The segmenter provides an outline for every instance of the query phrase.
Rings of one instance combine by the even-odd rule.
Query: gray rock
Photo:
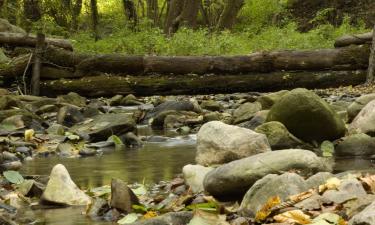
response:
[[[82,157],[95,156],[97,154],[97,150],[93,148],[85,147],[83,149],[79,150],[79,155],[84,156]]]
[[[247,121],[253,118],[255,114],[256,113],[262,110],[262,107],[260,103],[259,102],[251,103],[247,102],[239,106],[233,113],[234,120],[234,124],[238,124],[242,122]]]
[[[284,202],[290,196],[303,192],[307,190],[304,179],[300,176],[296,174],[292,173],[287,173],[280,175],[270,174],[257,181],[247,192],[244,197],[241,203],[239,210],[243,216],[247,216],[251,217],[255,216],[256,212],[260,210],[262,206],[266,203],[269,198],[276,196],[279,196]]]
[[[188,224],[189,222],[193,217],[193,213],[191,212],[186,211],[184,212],[172,212],[164,214],[164,215],[149,219],[145,220],[137,221],[139,222],[132,223],[129,225],[181,225]]]
[[[89,209],[87,212],[87,214],[90,218],[97,219],[101,217],[105,214],[105,212],[109,210],[109,206],[106,200],[102,198],[96,198],[92,200],[94,201],[93,202],[89,208]]]
[[[300,148],[304,146],[304,143],[289,132],[285,126],[281,123],[276,121],[271,121],[273,122],[268,122],[261,125],[256,128],[255,130],[257,133],[261,133],[266,135],[269,143],[273,151],[274,150],[286,149],[295,148]]]
[[[373,94],[369,94],[358,97],[352,104],[351,103],[347,109],[349,120],[350,121],[352,121],[358,114],[367,104],[373,100],[375,100],[375,93],[371,93]]]
[[[117,106],[121,104],[121,100],[123,99],[123,95],[116,95],[114,96],[108,100],[109,105],[112,106]]]
[[[341,118],[331,108],[326,102],[314,93],[306,89],[299,88],[291,91],[283,96],[271,109],[267,117],[267,121],[278,121],[284,124],[291,133],[297,137],[305,141],[315,141],[320,142],[326,140],[334,140],[343,136],[344,136],[346,130],[345,125]]]
[[[353,199],[356,199],[361,198],[366,196],[367,194],[362,185],[357,179],[344,179],[338,188],[338,190],[329,190],[324,192],[323,196],[322,196],[325,202],[332,202],[337,204],[341,204]]]
[[[189,185],[194,193],[198,193],[204,191],[203,182],[205,175],[212,170],[214,169],[209,167],[204,167],[200,165],[185,165],[182,170],[185,181],[186,184]]]
[[[86,105],[86,98],[81,96],[76,93],[72,92],[71,92],[66,95],[62,95],[57,97],[58,104],[59,103],[66,103],[80,107],[85,107]]]
[[[349,126],[349,133],[365,133],[371,135],[375,134],[375,100],[374,100],[370,102],[362,109]]]
[[[206,101],[202,101],[202,103],[200,105],[201,108],[204,109],[212,111],[219,111],[223,109],[223,107],[219,102],[212,100],[204,100]]]
[[[17,171],[21,169],[22,165],[23,164],[19,161],[5,161],[0,165],[0,169],[3,171],[8,170],[13,170]]]
[[[325,184],[327,180],[335,176],[331,173],[327,172],[320,172],[316,174],[315,174],[307,179],[306,182],[306,187],[309,189],[313,188],[317,188],[320,185]]]
[[[67,157],[72,156],[74,152],[77,149],[72,145],[74,144],[66,143],[61,143],[57,146],[56,150],[59,154],[60,156]]]
[[[132,205],[138,205],[139,201],[137,197],[129,187],[128,187],[126,183],[121,180],[117,179],[112,179],[111,186],[111,197],[110,206],[119,210],[123,212],[129,213],[133,211]]]
[[[132,116],[126,113],[120,113],[116,114],[106,114],[100,115],[93,117],[91,121],[87,123],[81,124],[76,125],[69,129],[70,132],[79,134],[84,136],[88,136],[91,141],[102,141],[107,140],[107,138],[113,135],[121,136],[121,135],[126,133],[135,129],[135,122],[132,117]]]
[[[339,142],[335,149],[335,155],[338,156],[370,156],[375,154],[375,138],[362,133],[360,134],[356,134],[345,137],[343,139],[341,142]]]
[[[238,124],[238,126],[253,130],[257,127],[263,124],[266,120],[267,116],[269,112],[269,110],[262,110],[254,114],[254,116],[251,120],[243,122],[243,123]]]
[[[188,101],[166,101],[157,106],[147,113],[144,120],[147,121],[152,118],[153,118],[157,117],[160,113],[162,113],[166,111],[195,111],[195,106],[192,102]]]
[[[257,102],[258,102],[262,105],[262,109],[269,109],[277,102],[286,94],[290,92],[286,90],[282,90],[277,92],[263,95],[259,97],[258,96]]]
[[[41,198],[42,202],[48,204],[73,205],[88,205],[91,201],[90,197],[86,195],[83,191],[79,189],[76,185],[71,179],[69,174],[66,168],[61,164],[59,164],[54,166],[51,172],[50,177],[45,190]]]
[[[130,94],[126,96],[122,99],[120,104],[124,106],[131,106],[142,105],[143,103],[139,101],[138,100],[134,95]]]
[[[246,158],[234,161],[218,167],[206,175],[204,181],[204,189],[214,196],[221,196],[240,195],[246,192],[256,181],[269,174],[282,171],[289,171],[292,169],[298,169],[303,175],[313,174],[322,171],[331,171],[330,167],[325,161],[318,157],[312,152],[307,150],[292,149],[288,150],[284,150],[262,153]]]
[[[139,137],[137,136],[132,132],[129,132],[119,137],[123,143],[124,144],[128,147],[134,148],[141,147],[143,144]]]
[[[203,120],[206,124],[206,122],[215,121],[220,121],[221,117],[221,114],[218,112],[207,112],[209,113],[205,113],[203,117]]]
[[[60,108],[57,115],[57,123],[65,126],[70,127],[76,124],[81,122],[85,119],[81,112],[79,108],[74,106],[64,106]]]
[[[225,124],[219,121],[213,121],[203,125],[200,129],[197,135],[197,146],[196,161],[198,164],[205,165],[220,164],[229,162],[238,159],[243,158],[260,153],[270,151],[270,147],[265,135],[257,133],[248,129]]]
[[[65,127],[60,124],[53,124],[46,130],[48,134],[57,135],[64,135],[65,133]]]
[[[374,225],[375,223],[375,202],[373,202],[373,203],[364,209],[363,211],[356,215],[350,220],[349,221],[349,225]]]

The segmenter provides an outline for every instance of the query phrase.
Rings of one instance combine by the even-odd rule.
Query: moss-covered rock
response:
[[[286,90],[282,90],[277,92],[263,95],[258,98],[257,101],[258,102],[262,105],[262,109],[265,110],[265,109],[269,109],[278,101],[286,94],[290,92]]]
[[[291,133],[297,137],[305,141],[316,141],[320,142],[326,140],[334,140],[343,136],[344,136],[346,129],[343,121],[336,112],[334,112],[328,103],[312,92],[302,88],[298,88],[293,90],[280,99],[271,109],[267,117],[267,121],[278,121],[284,124]]]

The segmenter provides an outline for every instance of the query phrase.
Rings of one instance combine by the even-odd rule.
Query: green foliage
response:
[[[7,171],[3,172],[3,176],[10,182],[14,184],[20,184],[24,182],[24,179],[20,173],[16,171],[8,170],[10,171]]]

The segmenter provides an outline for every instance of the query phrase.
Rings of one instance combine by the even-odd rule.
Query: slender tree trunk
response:
[[[231,29],[233,26],[237,17],[237,15],[240,10],[244,4],[244,0],[226,0],[225,6],[223,11],[222,14],[221,14],[217,25],[217,29],[220,30]]]
[[[147,15],[148,19],[152,20],[155,26],[158,22],[158,17],[159,13],[158,0],[147,0]]]
[[[97,5],[97,0],[90,0],[91,13],[92,19],[92,27],[95,39],[95,41],[99,40],[100,39],[98,31],[99,17]]]
[[[45,35],[41,33],[38,33],[37,36],[37,40],[34,57],[34,61],[32,73],[31,86],[31,94],[37,96],[41,95],[40,94],[40,74],[42,61],[42,57],[44,46]]]
[[[78,29],[78,18],[81,12],[82,6],[82,0],[76,0],[74,5],[72,7],[72,23],[71,28],[73,31],[77,31]]]
[[[372,43],[370,56],[369,61],[369,65],[367,79],[366,83],[373,83],[375,79],[374,80],[375,72],[375,27],[374,25],[373,38]]]
[[[133,0],[123,0],[123,5],[125,16],[127,20],[132,22],[132,28],[135,29],[138,23],[138,17],[135,4]]]
[[[169,0],[168,4],[168,13],[166,19],[164,30],[165,34],[169,35],[168,36],[174,33],[177,29],[175,26],[175,21],[180,15],[183,9],[184,4],[184,0]]]
[[[179,20],[181,21],[176,21],[179,23],[184,26],[191,28],[195,28],[196,27],[198,12],[199,12],[199,8],[201,4],[201,0],[188,0],[184,2],[184,6],[180,16],[179,15]]]

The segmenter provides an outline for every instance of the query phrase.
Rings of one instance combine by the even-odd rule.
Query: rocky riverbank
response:
[[[347,224],[374,224],[375,180],[371,173],[359,172],[333,174],[334,159],[342,157],[372,159],[375,155],[375,141],[373,137],[375,129],[375,94],[361,95],[353,93],[333,93],[328,90],[309,91],[305,89],[297,89],[272,93],[249,93],[188,96],[155,96],[138,98],[132,95],[124,96],[118,95],[111,98],[87,99],[74,93],[51,98],[11,94],[8,90],[0,89],[0,127],[1,169],[3,173],[1,202],[4,224],[29,224],[36,218],[19,216],[24,208],[63,207],[75,205],[87,205],[86,215],[95,220],[114,221],[120,224],[236,224],[267,224],[274,223],[297,224]],[[196,134],[197,138],[196,165],[186,165],[181,176],[173,180],[152,185],[130,184],[115,178],[106,186],[80,191],[63,165],[55,165],[49,177],[20,175],[16,170],[20,169],[24,161],[39,157],[90,157],[130,149],[141,149],[145,142],[166,140],[166,136]],[[159,136],[142,133],[138,128],[147,126],[163,135]]]

